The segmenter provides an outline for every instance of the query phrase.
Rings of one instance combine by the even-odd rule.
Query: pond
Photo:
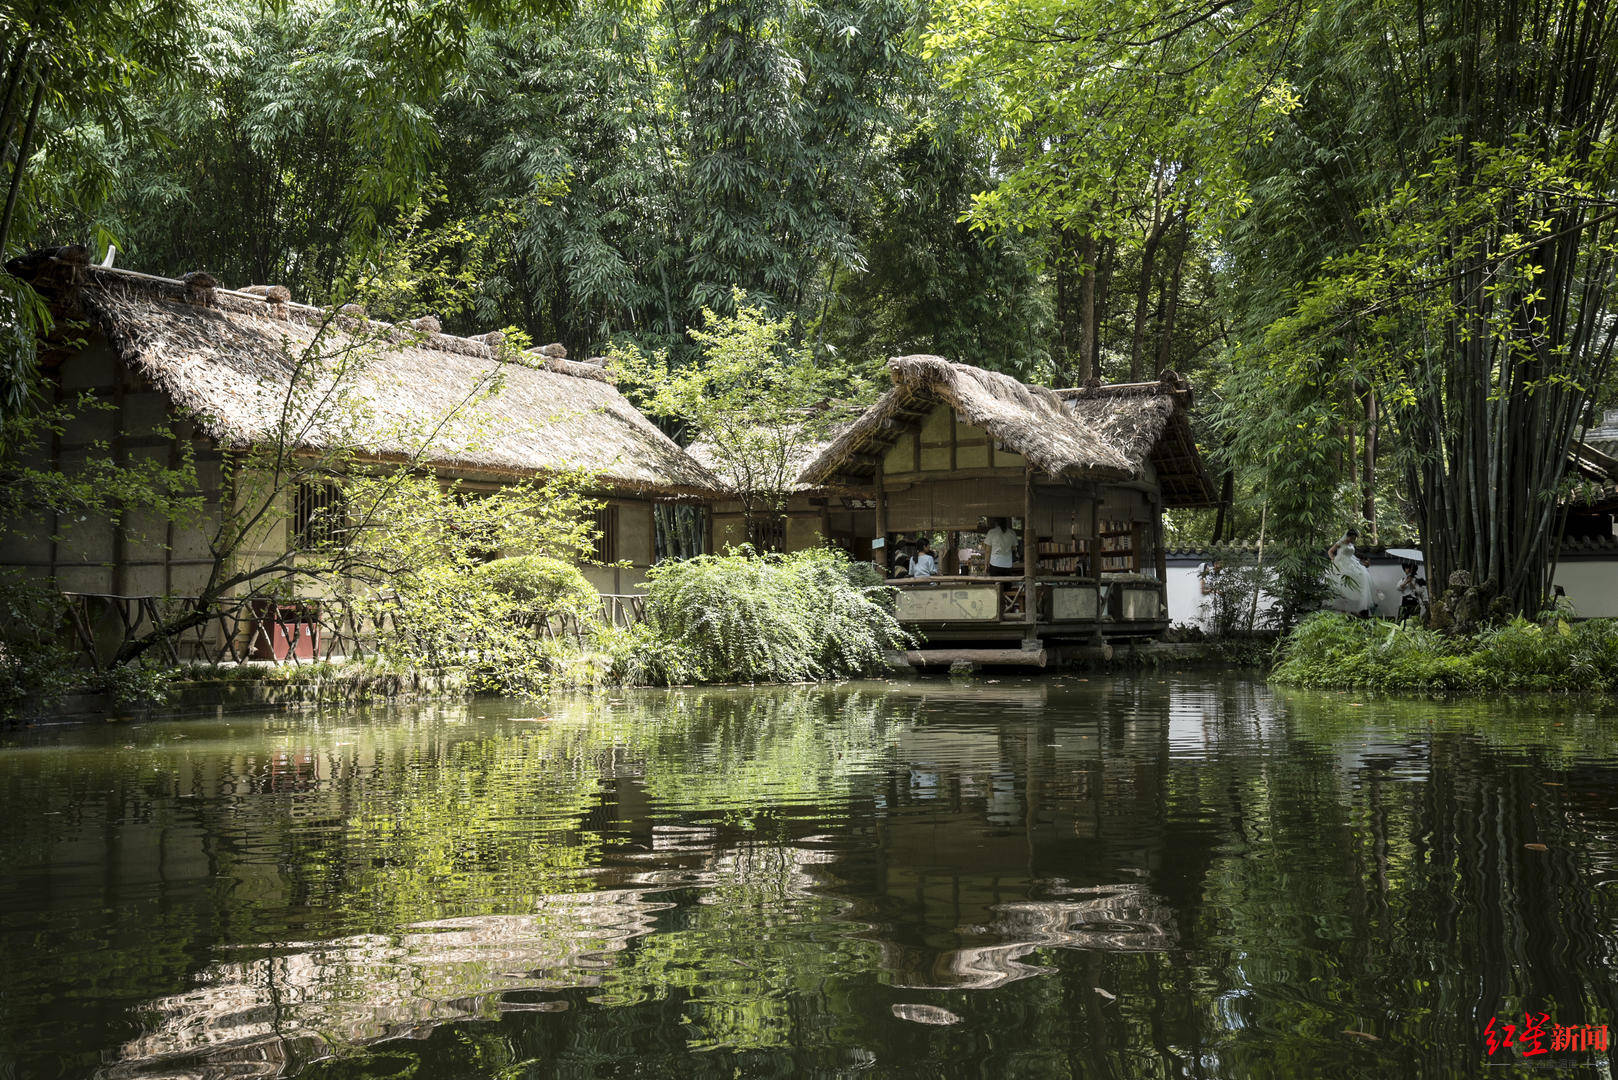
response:
[[[1618,1017],[1618,711],[1550,702],[1380,703],[1347,695],[1291,695],[1238,679],[1069,677],[650,692],[532,704],[501,702],[31,729],[1,734],[0,1078],[290,1077],[1288,1077],[1613,1075],[1595,1032]]]

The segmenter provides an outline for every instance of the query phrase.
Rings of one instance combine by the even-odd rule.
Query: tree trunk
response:
[[[3,216],[0,220],[0,261],[3,261],[7,250],[17,202],[46,85],[43,75],[36,85],[33,101],[19,142]]]
[[[1096,349],[1098,338],[1096,323],[1097,268],[1096,264],[1097,246],[1093,232],[1085,235],[1081,247],[1081,256],[1084,264],[1079,301],[1081,325],[1080,358],[1077,380],[1081,384],[1096,375]]]
[[[4,159],[9,150],[14,119],[13,111],[16,100],[16,93],[31,45],[30,41],[25,40],[17,48],[9,68],[3,101],[0,105],[0,160]]]
[[[1211,543],[1216,544],[1223,542],[1233,500],[1234,470],[1227,468],[1223,473],[1214,529]]]
[[[1170,279],[1163,299],[1163,316],[1160,322],[1157,367],[1159,373],[1173,368],[1173,354],[1174,336],[1178,305],[1181,292],[1182,274],[1188,243],[1189,223],[1182,217],[1173,251]]]
[[[1364,395],[1363,463],[1361,472],[1362,494],[1362,517],[1366,524],[1369,538],[1374,541],[1378,538],[1376,501],[1375,497],[1377,448],[1378,433],[1377,428],[1378,414],[1375,390],[1370,388]]]
[[[1098,245],[1101,249],[1096,264],[1095,296],[1092,308],[1091,337],[1089,348],[1094,367],[1094,377],[1105,378],[1102,368],[1103,325],[1107,317],[1113,271],[1116,259],[1116,240],[1108,240]]]
[[[1075,290],[1072,283],[1073,271],[1072,246],[1068,230],[1064,227],[1057,230],[1054,274],[1056,317],[1056,351],[1059,370],[1075,370],[1074,355],[1082,352],[1082,344],[1075,340],[1083,330],[1075,326],[1077,320]],[[1082,382],[1082,375],[1074,381]]]
[[[1146,338],[1145,329],[1150,302],[1157,251],[1164,234],[1164,222],[1157,217],[1154,210],[1154,220],[1142,249],[1142,262],[1136,296],[1135,317],[1130,349],[1129,376],[1131,382],[1140,382],[1143,376],[1144,347]]]

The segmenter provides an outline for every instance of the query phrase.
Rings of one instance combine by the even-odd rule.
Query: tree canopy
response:
[[[1612,399],[1615,31],[1611,5],[1575,0],[1392,7],[1367,2],[1079,0],[658,0],[640,6],[552,0],[305,0],[250,9],[188,0],[2,9],[5,256],[52,243],[118,244],[120,264],[170,276],[205,268],[229,284],[287,284],[301,301],[340,302],[363,279],[382,318],[436,314],[452,332],[509,327],[583,357],[630,348],[700,374],[715,358],[704,337],[751,305],[815,371],[854,386],[894,353],[931,352],[1050,384],[1148,379],[1173,367],[1202,388],[1201,442],[1222,475],[1227,509],[1175,522],[1185,539],[1266,528],[1301,561],[1347,522],[1430,548],[1438,576],[1463,569],[1523,610],[1548,588],[1567,449],[1594,408]],[[19,411],[34,377],[29,342],[44,313],[8,277],[7,407]],[[695,408],[671,411],[671,429],[696,435]]]

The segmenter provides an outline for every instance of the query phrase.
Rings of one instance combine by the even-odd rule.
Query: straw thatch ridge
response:
[[[1105,385],[1093,382],[1083,387],[1056,391],[1079,421],[1093,428],[1121,451],[1139,474],[1149,461],[1155,469],[1166,506],[1193,508],[1217,505],[1214,486],[1196,446],[1188,415],[1193,399],[1190,384],[1170,369],[1155,382]]]
[[[277,438],[296,360],[314,348],[326,365],[349,365],[349,397],[361,417],[308,425],[306,447],[350,446],[382,460],[410,454],[422,445],[415,433],[432,430],[453,414],[427,455],[434,464],[470,472],[525,475],[587,470],[612,489],[665,497],[713,497],[721,482],[633,408],[599,367],[540,354],[506,359],[488,343],[331,313],[324,309],[119,270],[83,266],[75,271],[70,301],[103,333],[129,367],[166,393],[179,408],[195,417],[204,432],[224,445],[245,446]]]
[[[895,386],[842,433],[801,475],[802,482],[813,485],[835,482],[835,478],[875,473],[873,454],[890,445],[901,421],[921,417],[937,401],[952,407],[963,421],[986,430],[997,443],[1020,455],[1050,477],[1082,476],[1105,480],[1125,480],[1139,471],[1116,447],[1072,415],[1061,397],[1048,388],[1026,385],[1009,376],[924,354],[892,358],[887,365]]]

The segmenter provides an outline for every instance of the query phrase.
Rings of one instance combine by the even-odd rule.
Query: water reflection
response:
[[[116,1063],[98,1073],[105,1077],[275,1077],[343,1048],[416,1035],[438,1022],[492,1017],[510,1010],[554,1011],[566,1001],[506,1000],[509,991],[545,991],[595,985],[632,938],[652,931],[652,913],[669,905],[651,900],[647,891],[569,894],[548,900],[540,914],[452,918],[416,924],[395,935],[361,935],[315,943],[291,942],[255,959],[214,964],[198,975],[196,988],[145,1003],[146,1031],[119,1049]]]
[[[959,686],[942,682],[680,692],[558,702],[544,719],[496,704],[340,715],[314,714],[12,734],[0,752],[5,858],[0,1076],[198,1077],[591,1075],[623,1068],[649,1075],[1023,1074],[1037,1076],[1459,1075],[1482,1069],[1485,1018],[1542,1009],[1564,1023],[1613,1023],[1618,946],[1618,802],[1611,712],[1521,704],[1383,705],[1337,695],[1275,695],[1241,680],[1063,678]],[[1610,1067],[1599,1053],[1564,1065],[1582,1077]]]
[[[1041,947],[1110,952],[1163,951],[1174,945],[1173,914],[1142,885],[1127,885],[1063,891],[1096,894],[1090,899],[1026,901],[994,905],[988,925],[956,927],[958,935],[983,942],[941,951],[884,944],[883,964],[897,986],[925,989],[989,989],[1050,970],[1019,961]]]

